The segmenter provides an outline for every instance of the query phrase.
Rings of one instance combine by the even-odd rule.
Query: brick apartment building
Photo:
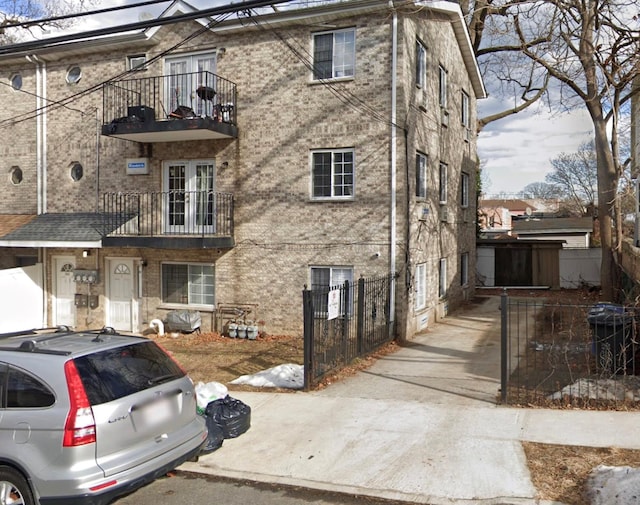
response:
[[[96,328],[106,325],[125,331],[142,331],[153,319],[163,319],[171,309],[199,310],[204,331],[222,325],[222,308],[241,308],[269,334],[300,334],[302,326],[302,292],[304,286],[333,285],[343,281],[398,272],[393,294],[396,335],[407,338],[471,295],[475,277],[476,100],[486,95],[459,7],[454,3],[374,0],[351,0],[302,9],[270,8],[257,13],[245,10],[232,15],[181,19],[194,10],[183,1],[175,1],[160,17],[176,17],[175,22],[136,31],[34,46],[24,44],[0,48],[3,145],[0,158],[5,176],[0,179],[0,268],[9,269],[39,267],[42,278],[41,324]]]

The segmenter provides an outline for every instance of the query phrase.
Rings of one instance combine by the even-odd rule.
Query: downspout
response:
[[[40,60],[36,55],[27,55],[26,60],[34,64],[36,69],[36,191],[37,213],[38,215],[46,213],[46,156],[47,152],[46,147],[46,67],[44,62]],[[44,287],[47,277],[47,265],[46,248],[40,248],[38,253],[39,259],[43,266],[43,277],[42,282]],[[45,327],[48,320],[47,289],[43,289],[43,322]]]
[[[393,4],[393,0],[389,0],[389,7],[393,10],[392,23],[392,50],[391,73],[392,79],[391,86],[391,115],[390,119],[391,135],[390,166],[390,248],[389,269],[390,273],[393,277],[390,286],[390,332],[393,332],[396,313],[396,279],[397,229],[397,197],[396,193],[397,189],[397,148],[396,144],[397,140],[396,126],[397,104],[397,77],[398,21],[397,12]]]

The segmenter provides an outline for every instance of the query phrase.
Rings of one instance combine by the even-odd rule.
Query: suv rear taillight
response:
[[[68,447],[79,446],[96,442],[96,431],[95,422],[89,401],[77,369],[73,361],[67,361],[64,367],[70,401],[70,409],[65,424],[63,440],[63,446]]]

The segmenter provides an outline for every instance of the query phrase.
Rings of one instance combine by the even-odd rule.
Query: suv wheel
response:
[[[31,490],[23,475],[14,469],[6,466],[0,466],[0,505],[35,505]]]

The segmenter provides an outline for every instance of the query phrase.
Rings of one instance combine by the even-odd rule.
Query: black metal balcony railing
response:
[[[234,136],[235,132],[233,128],[236,124],[236,84],[213,73],[206,71],[188,73],[145,77],[108,82],[103,85],[103,134],[116,136],[122,132],[147,133],[152,129],[177,131],[176,120],[191,120],[183,124],[183,129],[215,129],[215,124],[227,136]]]
[[[112,237],[233,237],[233,220],[234,202],[232,194],[207,191],[167,191],[165,192],[135,193],[107,193],[103,195],[103,217],[104,235]]]

